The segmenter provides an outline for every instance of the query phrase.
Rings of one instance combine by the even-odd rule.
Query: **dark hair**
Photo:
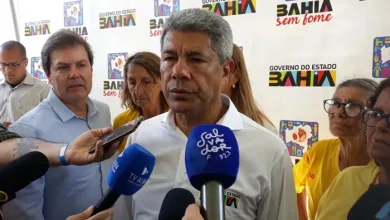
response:
[[[45,43],[41,51],[42,66],[47,76],[51,75],[50,74],[51,57],[51,53],[57,50],[71,47],[79,45],[83,46],[87,52],[89,61],[92,67],[94,57],[92,52],[91,47],[82,37],[75,32],[70,30],[61,29],[50,36]]]
[[[374,93],[371,97],[368,102],[368,108],[372,109],[376,103],[377,100],[382,91],[387,88],[390,88],[390,78],[388,78],[381,81],[378,87]]]
[[[8,41],[2,44],[0,47],[1,50],[18,49],[23,59],[27,58],[26,50],[23,44],[19,43],[21,42],[10,40],[12,41]]]
[[[153,79],[155,84],[157,79],[161,79],[160,64],[160,57],[153,53],[149,52],[138,52],[133,55],[127,59],[124,68],[124,77],[123,89],[121,97],[121,101],[122,107],[135,109],[141,111],[139,107],[135,105],[128,88],[128,81],[127,72],[131,64],[132,65],[138,65],[144,68]],[[169,107],[161,90],[160,95],[160,99],[161,109],[165,110]]]
[[[348,87],[356,87],[365,90],[370,93],[369,96],[371,96],[376,90],[378,86],[378,84],[376,81],[366,78],[357,78],[353,79],[349,79],[341,83],[337,86],[337,89]]]

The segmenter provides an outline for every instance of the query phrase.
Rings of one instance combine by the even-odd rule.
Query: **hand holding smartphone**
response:
[[[102,138],[103,143],[103,147],[105,151],[115,142],[117,141],[121,141],[128,135],[132,133],[136,130],[143,120],[143,119],[142,115],[134,120],[116,129],[112,132],[106,135]],[[96,149],[96,145],[90,149],[89,152],[91,154],[95,153]]]

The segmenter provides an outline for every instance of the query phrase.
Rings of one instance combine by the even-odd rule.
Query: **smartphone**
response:
[[[103,144],[103,149],[106,150],[115,142],[118,141],[123,141],[124,138],[128,135],[132,133],[136,130],[143,120],[143,119],[142,115],[134,120],[116,129],[112,132],[106,135],[102,138]],[[92,154],[96,151],[96,145],[90,149],[88,153]]]

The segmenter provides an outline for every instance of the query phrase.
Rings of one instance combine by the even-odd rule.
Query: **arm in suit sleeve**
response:
[[[281,154],[276,159],[271,171],[271,178],[269,182],[269,191],[265,193],[265,194],[259,203],[258,206],[257,220],[297,220],[298,218],[297,204],[296,193],[294,187],[293,175],[292,168],[292,163],[286,147]]]

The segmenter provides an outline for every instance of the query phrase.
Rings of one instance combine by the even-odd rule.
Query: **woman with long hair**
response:
[[[160,64],[160,58],[152,52],[138,52],[127,59],[124,68],[124,77],[123,90],[121,96],[122,107],[128,109],[121,113],[114,119],[113,126],[115,129],[135,119],[140,116],[142,116],[147,119],[163,113],[169,109],[169,107],[161,90],[160,79],[161,79]],[[119,149],[120,153],[124,150],[127,138],[121,142],[122,143]]]
[[[233,49],[233,54],[232,58],[234,61],[235,66],[233,72],[228,76],[227,80],[222,80],[222,90],[221,92],[229,96],[231,100],[237,108],[238,111],[250,118],[254,121],[278,135],[278,131],[270,120],[265,114],[258,106],[253,95],[246,66],[244,57],[241,48],[234,44]]]

